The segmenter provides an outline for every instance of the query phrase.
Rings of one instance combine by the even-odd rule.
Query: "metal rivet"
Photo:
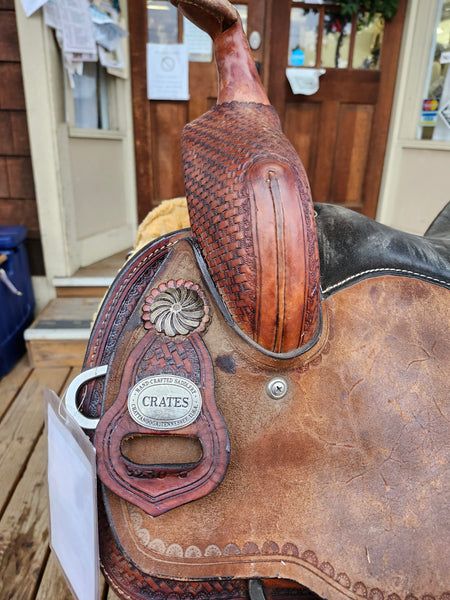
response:
[[[274,399],[280,399],[286,395],[287,389],[287,384],[285,380],[281,378],[275,378],[270,381],[267,386],[267,390],[270,397]]]

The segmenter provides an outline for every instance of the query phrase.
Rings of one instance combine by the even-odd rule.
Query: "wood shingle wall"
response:
[[[27,247],[31,273],[35,275],[44,275],[44,269],[37,211],[26,116],[26,111],[15,13],[13,0],[0,0],[0,225],[23,225],[28,229]]]

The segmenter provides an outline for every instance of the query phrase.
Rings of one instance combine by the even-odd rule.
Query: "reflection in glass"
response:
[[[422,104],[420,139],[432,139],[436,141],[450,141],[450,19],[450,0],[444,0],[437,22],[429,63],[427,82]]]
[[[316,63],[319,14],[317,10],[297,8],[293,7],[291,11],[289,41],[288,65],[293,66],[315,67]]]
[[[176,7],[166,0],[147,0],[148,30],[148,43],[170,44],[174,44],[178,43],[178,13]]]
[[[248,6],[245,4],[234,4],[234,6],[237,10],[239,13],[242,23],[244,31],[247,35],[247,30],[248,10]]]
[[[362,69],[379,69],[379,63],[384,31],[384,18],[378,13],[371,21],[367,12],[360,12],[358,15],[358,20],[353,59],[353,68]]]
[[[350,41],[352,27],[350,17],[337,12],[325,12],[323,36],[321,56],[321,66],[328,68],[348,68]]]

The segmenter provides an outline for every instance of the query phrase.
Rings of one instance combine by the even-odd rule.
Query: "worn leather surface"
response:
[[[272,107],[259,104],[234,102],[220,105],[186,126],[183,132],[183,154],[186,190],[192,233],[199,244],[211,276],[235,323],[248,335],[267,350],[280,353],[295,351],[313,340],[318,333],[320,312],[319,256],[309,184],[302,165],[293,148],[282,133],[278,117]]]
[[[150,281],[150,288],[171,279],[190,278],[201,286],[211,306],[211,323],[202,335],[214,365],[216,403],[227,425],[231,446],[230,464],[224,480],[212,494],[152,519],[139,509],[104,489],[107,512],[120,549],[137,569],[153,577],[186,580],[222,577],[243,578],[284,578],[295,581],[327,598],[405,598],[409,595],[446,599],[450,589],[449,572],[448,526],[449,482],[448,447],[450,415],[447,369],[450,357],[450,340],[442,326],[450,318],[449,290],[416,278],[390,275],[368,278],[335,293],[323,301],[323,329],[317,345],[302,356],[282,361],[269,357],[244,340],[226,324],[206,286],[189,243],[181,240]],[[266,394],[266,382],[279,374],[287,380],[289,391],[282,400],[274,400]],[[117,382],[107,380],[103,411],[115,400]],[[138,311],[146,293],[144,289],[134,308]]]
[[[441,285],[450,287],[450,224],[444,213],[436,222],[436,235],[429,234],[425,237],[414,235],[386,226],[353,211],[334,205],[316,203],[314,206],[320,255],[321,285],[322,291],[325,296],[367,277],[388,274],[416,277]]]
[[[90,341],[84,366],[109,365],[107,377],[85,385],[80,398],[85,415],[102,417],[95,438],[99,458],[100,494],[100,551],[104,575],[122,598],[135,600],[247,598],[246,580],[266,580],[269,598],[302,597],[305,589],[331,600],[450,600],[449,455],[450,414],[448,373],[450,304],[448,250],[440,234],[423,239],[391,230],[343,209],[317,205],[317,234],[306,176],[259,84],[235,10],[224,0],[183,0],[175,3],[213,37],[219,73],[219,105],[184,130],[186,184],[192,229],[157,240],[134,257],[113,284],[101,308]],[[128,400],[144,380],[157,376],[185,378],[198,385],[203,404],[199,422],[164,433],[132,422]],[[282,378],[288,393],[276,398],[271,381]],[[197,296],[185,303],[192,289],[202,299],[199,318]],[[207,441],[225,433],[219,446]]]

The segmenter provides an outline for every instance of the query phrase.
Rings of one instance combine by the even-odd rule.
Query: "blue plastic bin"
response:
[[[26,228],[22,226],[0,226],[0,255],[6,255],[7,260],[0,264],[0,269],[3,269],[3,281],[0,275],[0,378],[9,372],[26,350],[23,333],[32,321],[35,304],[24,241],[26,237]],[[22,295],[16,295],[4,281],[6,278],[11,282],[12,286],[22,293]]]

